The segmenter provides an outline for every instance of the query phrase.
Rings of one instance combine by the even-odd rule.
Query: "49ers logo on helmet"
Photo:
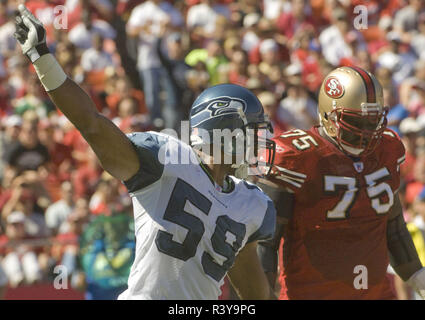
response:
[[[332,98],[339,98],[343,96],[344,92],[344,88],[338,79],[334,77],[331,77],[327,79],[325,84],[325,88],[324,88],[327,95]]]

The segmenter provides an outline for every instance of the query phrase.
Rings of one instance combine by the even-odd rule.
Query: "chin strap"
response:
[[[365,149],[361,149],[350,147],[342,143],[340,143],[341,148],[342,148],[349,153],[355,155],[355,156],[359,156],[364,150]]]

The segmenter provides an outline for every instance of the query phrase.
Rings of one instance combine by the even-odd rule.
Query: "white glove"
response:
[[[42,23],[21,3],[18,7],[20,14],[17,16],[15,21],[16,31],[14,35],[20,44],[23,52],[30,60],[33,64],[37,60],[42,56],[49,53],[46,43],[46,32]]]
[[[425,267],[416,272],[411,276],[407,282],[425,301]]]

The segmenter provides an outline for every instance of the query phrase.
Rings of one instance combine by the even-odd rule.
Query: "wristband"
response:
[[[37,46],[33,47],[26,52],[25,53],[25,54],[31,62],[32,63],[34,64],[40,57],[46,54],[50,53],[45,43],[44,43]]]
[[[67,78],[67,76],[57,61],[53,56],[54,55],[50,54],[44,54],[33,63],[35,69],[40,80],[44,87],[47,92],[54,90],[63,84]]]

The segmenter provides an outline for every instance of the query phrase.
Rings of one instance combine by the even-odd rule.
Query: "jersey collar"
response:
[[[347,154],[342,150],[341,149],[336,142],[327,135],[324,132],[322,127],[320,126],[314,126],[316,133],[340,152],[342,153],[349,158],[354,162],[358,162],[361,161],[362,157],[360,156],[358,157]]]
[[[216,183],[206,166],[198,156],[199,163],[201,168],[205,173],[213,185],[216,191],[224,193],[231,193],[235,188],[235,184],[233,180],[228,176],[226,176],[223,182],[223,187]]]

